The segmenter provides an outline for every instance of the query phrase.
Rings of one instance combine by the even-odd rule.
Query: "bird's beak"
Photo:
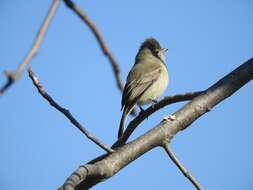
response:
[[[169,50],[167,48],[163,48],[163,52],[165,52]]]

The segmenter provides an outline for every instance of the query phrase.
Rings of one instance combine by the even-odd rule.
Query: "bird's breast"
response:
[[[166,67],[163,63],[161,73],[157,80],[152,84],[140,98],[138,102],[139,105],[141,105],[149,103],[153,100],[155,100],[162,96],[168,85],[169,79],[168,72]]]

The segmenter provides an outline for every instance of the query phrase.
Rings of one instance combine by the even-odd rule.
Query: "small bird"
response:
[[[156,39],[152,38],[147,38],[141,45],[137,54],[135,58],[135,63],[129,73],[127,77],[127,81],[125,86],[123,92],[121,103],[123,111],[120,123],[118,134],[118,139],[123,135],[125,122],[129,114],[137,103],[140,107],[142,111],[141,105],[147,104],[152,102],[155,103],[159,97],[163,94],[168,84],[169,79],[167,67],[165,63],[165,53],[167,49],[161,47],[159,43]]]

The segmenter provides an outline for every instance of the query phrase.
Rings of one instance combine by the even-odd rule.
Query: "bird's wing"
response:
[[[161,71],[161,67],[158,65],[145,66],[145,62],[144,64],[137,64],[133,67],[140,67],[139,70],[143,71],[141,72],[135,73],[136,69],[133,68],[130,72],[128,76],[127,84],[125,86],[123,93],[122,100],[121,105],[122,103],[122,108],[124,107],[126,103],[131,104],[133,107],[137,102],[138,100],[155,81],[159,78]]]

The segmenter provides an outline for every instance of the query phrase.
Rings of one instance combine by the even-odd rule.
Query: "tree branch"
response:
[[[64,0],[65,3],[67,7],[71,9],[74,13],[76,13],[79,18],[88,26],[94,35],[101,49],[104,54],[108,59],[111,64],[114,74],[116,81],[117,86],[121,92],[123,92],[124,86],[124,84],[121,78],[120,69],[120,67],[116,60],[113,56],[106,44],[101,34],[98,29],[95,25],[88,17],[73,1],[69,0]],[[136,116],[138,112],[136,106],[131,113],[131,115]]]
[[[164,143],[163,147],[166,152],[171,159],[174,163],[176,165],[186,178],[188,178],[191,183],[195,186],[197,190],[203,190],[203,189],[200,184],[186,169],[180,162],[177,158],[175,154],[173,152],[169,144],[170,143]]]
[[[213,107],[234,93],[253,78],[253,58],[252,58],[216,83],[205,91],[205,92],[197,97],[173,114],[175,116],[175,120],[171,121],[165,120],[162,121],[156,126],[141,136],[127,144],[116,149],[115,153],[103,155],[89,162],[88,163],[89,169],[87,166],[88,174],[83,176],[83,172],[75,171],[76,176],[78,172],[79,179],[77,183],[72,183],[72,186],[67,188],[63,185],[60,189],[69,190],[80,190],[87,189],[113,176],[114,175],[130,163],[145,153],[156,147],[161,146],[166,142],[170,142],[178,132],[185,129],[196,120],[211,109]],[[71,175],[66,182],[71,181],[73,182]],[[91,171],[91,175],[89,175],[89,171]]]
[[[122,145],[127,142],[127,141],[130,136],[141,122],[143,121],[155,112],[166,106],[170,105],[171,104],[189,100],[191,100],[196,97],[200,95],[202,93],[204,93],[204,91],[198,91],[196,92],[191,92],[183,94],[179,94],[172,96],[168,96],[161,100],[157,103],[153,105],[152,105],[144,111],[142,112],[130,122],[125,131],[122,137],[115,142],[112,147],[117,147]]]
[[[72,124],[77,128],[89,139],[107,152],[109,153],[116,152],[106,145],[102,143],[94,136],[79,123],[72,115],[70,111],[62,107],[56,102],[53,99],[44,89],[38,78],[35,75],[31,69],[30,67],[28,70],[29,76],[33,82],[33,83],[42,97],[46,99],[49,103],[49,104],[55,108],[67,117]]]
[[[65,3],[68,8],[69,8],[78,15],[78,16],[90,29],[91,30],[100,46],[101,49],[104,54],[109,60],[113,69],[116,80],[117,85],[120,90],[123,91],[124,85],[121,79],[120,74],[120,68],[116,60],[113,56],[106,44],[101,34],[98,29],[95,25],[81,9],[77,6],[70,0],[64,0]]]
[[[20,64],[15,72],[16,73],[8,72],[10,71],[5,71],[5,74],[7,78],[7,81],[0,90],[0,95],[1,95],[18,79],[23,71],[27,66],[32,59],[37,53],[39,48],[40,48],[41,43],[45,36],[46,32],[53,17],[54,16],[59,5],[60,0],[53,0],[51,5],[49,9],[46,17],[38,32],[32,47],[31,49],[26,56],[21,64]]]

